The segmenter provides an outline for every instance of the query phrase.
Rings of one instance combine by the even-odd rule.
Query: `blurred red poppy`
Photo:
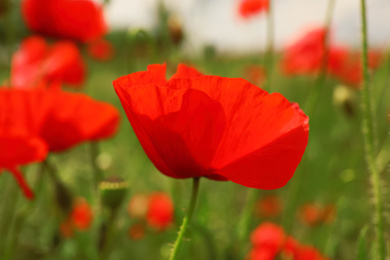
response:
[[[69,237],[73,236],[74,230],[82,231],[87,230],[90,226],[93,220],[93,212],[91,207],[87,201],[83,197],[78,197],[73,204],[72,210],[68,217],[66,221],[62,222],[60,228],[61,234],[65,237]]]
[[[172,224],[173,220],[174,206],[171,198],[166,194],[161,192],[157,192],[150,195],[149,200],[147,212],[146,220],[149,226],[158,230],[163,230],[167,228]]]
[[[23,0],[22,5],[22,15],[29,29],[35,32],[40,33],[46,36],[59,38],[72,39],[84,42],[89,42],[100,38],[106,33],[107,29],[103,14],[102,7],[90,0]]]
[[[335,217],[336,211],[336,207],[330,204],[325,206],[321,206],[313,203],[305,203],[299,210],[299,215],[302,222],[310,226],[314,226],[323,223],[329,223],[333,221]]]
[[[326,258],[321,255],[318,250],[311,246],[301,244],[291,236],[286,237],[283,229],[278,225],[271,223],[262,223],[252,232],[251,237],[252,248],[248,256],[249,260],[272,260],[277,259],[306,260],[325,260]]]
[[[162,173],[173,178],[186,178],[203,176],[221,180],[230,180],[244,186],[265,189],[273,189],[283,187],[292,176],[301,159],[308,141],[308,118],[299,108],[297,104],[292,104],[279,93],[270,94],[242,79],[233,79],[216,76],[199,76],[194,69],[182,66],[169,82],[165,78],[165,65],[149,65],[147,71],[134,73],[117,79],[113,83],[130,122],[140,142],[149,158]]]
[[[286,237],[283,229],[279,226],[273,223],[265,222],[258,226],[252,233],[250,238],[251,242],[254,247],[266,249],[274,254],[274,255],[281,250],[284,244]]]
[[[53,91],[54,95],[53,100],[54,104],[43,125],[40,135],[47,143],[51,152],[60,152],[68,149],[82,142],[89,141],[96,141],[110,137],[115,134],[119,125],[120,116],[118,111],[115,107],[108,103],[94,100],[90,97],[84,94],[68,93],[57,89]]]
[[[18,88],[30,88],[35,87],[42,82],[53,82],[69,84],[74,87],[80,87],[85,78],[85,65],[81,56],[80,52],[75,44],[69,41],[60,41],[50,46],[47,43],[43,37],[33,36],[24,40],[21,44],[20,49],[13,54],[11,70],[11,86]]]
[[[356,88],[361,88],[361,83],[363,79],[363,74],[361,58],[359,53],[349,53],[348,57],[344,59],[342,66],[339,70],[334,73],[334,75],[349,86]],[[381,60],[381,56],[380,52],[372,50],[368,52],[368,67],[373,70],[377,68],[380,64]]]
[[[267,12],[269,8],[269,0],[242,0],[239,5],[239,9],[238,11],[241,16],[245,18],[249,18],[251,16],[262,13],[263,12]]]
[[[261,66],[257,65],[251,65],[246,67],[245,66],[244,74],[244,78],[253,84],[257,85],[261,87],[262,87],[266,79],[267,74],[265,69]]]
[[[89,44],[88,47],[88,52],[92,58],[93,58],[100,61],[107,61],[113,58],[114,54],[114,49],[112,45],[109,41],[101,39],[102,40],[95,41]]]
[[[326,59],[327,64],[323,68],[331,72],[336,72],[340,70],[345,59],[348,53],[346,49],[341,47],[335,47],[331,44],[328,48],[327,58],[325,58],[325,38],[327,31],[325,28],[320,27],[309,31],[286,48],[281,63],[282,68],[284,73],[288,75],[301,74],[314,74],[319,72],[325,59]]]
[[[276,195],[272,195],[264,197],[257,202],[257,209],[260,216],[265,217],[273,217],[277,216],[281,213],[282,209],[282,202],[280,198]]]
[[[48,152],[48,148],[45,142],[39,137],[39,132],[45,118],[52,104],[51,97],[45,91],[26,91],[14,89],[10,89],[2,87],[0,91],[0,174],[2,169],[7,169],[12,173],[27,198],[32,199],[33,193],[27,184],[17,166],[43,161],[46,157]]]

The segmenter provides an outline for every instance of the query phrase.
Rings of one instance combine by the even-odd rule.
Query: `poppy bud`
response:
[[[352,117],[356,114],[356,95],[353,90],[343,85],[339,85],[334,89],[333,96],[333,102],[336,106],[341,108],[346,115]]]
[[[168,19],[168,28],[171,40],[176,45],[180,44],[183,38],[183,34],[182,25],[178,17],[171,15]]]
[[[101,194],[102,204],[107,207],[114,211],[115,210],[120,206],[124,199],[129,186],[128,182],[119,177],[115,176],[111,176],[105,180],[100,183],[99,188],[101,192]]]

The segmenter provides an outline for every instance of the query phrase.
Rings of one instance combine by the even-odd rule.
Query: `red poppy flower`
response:
[[[280,198],[276,195],[271,195],[266,197],[265,197],[258,201],[257,206],[259,213],[262,217],[273,217],[277,216],[281,213],[282,209],[282,202]]]
[[[294,255],[294,260],[325,260],[325,258],[319,253],[317,249],[311,246],[300,246],[296,251]]]
[[[240,15],[245,18],[249,18],[251,16],[262,13],[263,12],[267,12],[269,8],[269,0],[242,0],[239,5],[239,10],[238,10]]]
[[[42,124],[51,106],[51,97],[45,91],[27,91],[4,88],[0,88],[0,174],[2,169],[7,169],[12,173],[27,198],[32,199],[33,193],[23,178],[22,173],[18,170],[18,166],[25,165],[31,163],[43,161],[46,157],[48,152],[48,148],[45,142],[39,136],[39,132]]]
[[[251,237],[251,242],[254,247],[266,249],[269,251],[274,253],[274,255],[279,252],[282,248],[284,244],[286,238],[283,229],[279,226],[273,223],[266,222],[260,225],[252,232]]]
[[[305,34],[286,48],[281,64],[284,73],[288,75],[299,74],[313,74],[318,73],[321,69],[325,51],[325,38],[327,31],[325,28],[316,28],[311,30]],[[341,69],[343,62],[347,56],[348,52],[345,48],[330,45],[328,48],[327,58],[326,56],[327,63],[325,68],[331,72],[336,72]]]
[[[296,104],[292,104],[278,93],[270,94],[242,79],[233,79],[216,76],[199,76],[194,69],[185,69],[183,65],[170,81],[165,80],[165,65],[150,65],[147,71],[134,73],[120,78],[112,82],[137,136],[147,155],[158,169],[165,175],[176,178],[186,178],[203,176],[218,179],[230,180],[245,186],[264,189],[274,189],[284,186],[292,176],[303,155],[308,139],[308,118]]]
[[[73,236],[74,230],[82,231],[87,230],[90,226],[93,220],[93,212],[91,207],[85,199],[81,197],[78,197],[73,204],[72,210],[67,220],[61,223],[60,228],[61,234],[65,237],[69,237]]]
[[[12,58],[11,77],[11,86],[18,88],[28,88],[35,87],[42,82],[55,82],[68,84],[75,87],[80,86],[84,82],[85,74],[85,66],[79,50],[75,44],[69,41],[60,41],[51,46],[50,47],[42,37],[33,36],[26,39],[22,42],[19,50],[15,52]]]
[[[262,66],[256,65],[250,65],[245,68],[244,75],[245,79],[252,83],[261,87],[264,83],[266,79],[266,71]]]
[[[73,206],[73,208],[70,216],[73,222],[75,228],[79,230],[84,230],[88,229],[93,219],[93,214],[92,209],[88,203],[84,198],[77,198]]]
[[[320,206],[313,203],[307,203],[300,208],[300,217],[302,221],[303,222],[308,225],[311,226],[317,225],[321,223],[330,223],[334,220],[336,213],[336,208],[332,205],[331,204],[324,206]]]
[[[97,60],[103,61],[107,61],[113,58],[114,53],[114,49],[112,45],[109,41],[101,39],[101,40],[90,43],[88,47],[88,52],[90,56]]]
[[[22,3],[22,14],[25,21],[30,30],[47,36],[77,40],[83,42],[89,42],[100,38],[105,34],[107,29],[104,19],[102,7],[89,0],[24,0]]]
[[[54,95],[53,100],[54,104],[43,125],[40,135],[47,143],[51,152],[60,152],[68,149],[82,142],[89,141],[96,141],[110,137],[115,134],[118,127],[120,118],[118,110],[111,104],[94,100],[85,94],[68,93],[60,90],[53,90]]]
[[[313,203],[307,203],[300,208],[300,217],[302,221],[303,222],[308,225],[310,226],[314,226],[319,224],[321,221],[321,214],[322,216],[321,210],[318,205],[317,205]]]
[[[361,58],[359,53],[350,53],[344,60],[341,68],[333,73],[334,75],[349,86],[356,88],[360,88],[363,78],[363,74]],[[371,69],[376,69],[380,65],[381,57],[380,53],[377,51],[368,51],[368,67]]]
[[[161,192],[157,192],[150,195],[146,219],[148,225],[156,229],[160,230],[164,230],[172,224],[173,220],[174,207],[173,203],[171,199],[167,194]]]
[[[249,260],[275,260],[275,259],[277,255],[276,253],[272,251],[267,248],[265,248],[259,247],[261,248],[256,247],[252,249],[249,254]]]

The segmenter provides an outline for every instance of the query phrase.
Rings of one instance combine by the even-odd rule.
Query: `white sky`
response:
[[[239,0],[163,0],[169,10],[182,19],[187,36],[187,49],[197,50],[204,45],[209,43],[215,45],[219,50],[224,51],[245,53],[264,48],[266,19],[265,15],[258,15],[248,20],[241,19],[237,14],[237,5]],[[273,0],[275,23],[275,42],[278,47],[284,46],[288,41],[308,27],[322,24],[324,19],[328,0]],[[158,0],[112,0],[106,10],[106,16],[112,28],[152,28],[156,23],[156,8]],[[360,39],[360,0],[336,0],[335,12],[332,25],[334,40],[339,43],[358,46]],[[369,35],[370,44],[381,47],[390,44],[390,0],[367,0]]]

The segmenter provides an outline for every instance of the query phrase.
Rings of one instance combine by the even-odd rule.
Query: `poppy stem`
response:
[[[200,177],[194,177],[193,180],[192,192],[188,209],[186,216],[184,218],[174,245],[173,249],[169,258],[169,260],[175,260],[186,230],[191,219],[195,207],[198,194],[199,187]]]
[[[273,63],[274,41],[274,26],[273,7],[272,0],[270,0],[269,3],[267,18],[267,35],[266,58],[265,56],[266,61],[267,75],[265,83],[263,88],[269,92],[271,87],[273,70]]]
[[[363,79],[361,94],[362,124],[362,129],[366,160],[369,172],[370,172],[370,179],[372,184],[374,200],[374,205],[375,209],[373,213],[374,215],[376,237],[374,243],[375,248],[372,252],[376,252],[374,259],[384,260],[386,256],[386,249],[384,235],[384,229],[383,206],[381,187],[381,178],[375,160],[375,147],[374,130],[371,100],[371,96],[369,80],[368,63],[367,23],[366,20],[366,4],[365,0],[361,0],[361,9],[362,55]]]

